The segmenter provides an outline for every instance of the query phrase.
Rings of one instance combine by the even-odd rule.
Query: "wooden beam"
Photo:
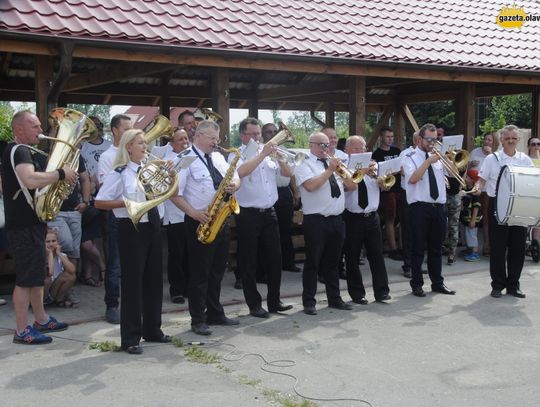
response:
[[[456,101],[456,128],[457,134],[463,134],[464,136],[463,149],[471,150],[474,146],[474,139],[476,135],[475,99],[475,85],[471,83],[467,84],[462,84],[459,89],[459,96]]]
[[[127,64],[117,64],[107,67],[107,69],[76,75],[71,77],[66,84],[65,90],[70,92],[87,88],[92,88],[98,86],[117,82],[126,79],[134,77],[150,75],[176,69],[176,66],[172,65],[150,65],[129,63]]]
[[[325,115],[326,127],[336,128],[335,127],[335,107],[333,102],[330,102],[326,104]]]
[[[534,87],[532,94],[532,122],[531,137],[540,137],[540,87]]]
[[[349,86],[349,82],[347,78],[337,78],[332,80],[323,82],[315,82],[293,86],[286,86],[275,88],[262,90],[257,92],[257,97],[259,100],[286,99],[290,98],[310,96],[314,95],[331,93],[340,91],[347,90]]]
[[[394,132],[395,138],[395,143],[401,150],[404,148],[406,136],[406,128],[404,116],[402,113],[402,106],[400,102],[397,96],[393,105],[393,118],[392,127]]]
[[[351,77],[350,79],[349,104],[349,135],[359,135],[363,136],[365,132],[366,96],[366,77]]]
[[[35,79],[36,113],[42,124],[43,129],[47,129],[47,120],[50,107],[48,104],[48,97],[53,78],[53,70],[54,62],[53,57],[38,55],[35,58],[35,70],[36,74]]]
[[[393,110],[393,106],[390,104],[386,105],[382,114],[379,120],[373,130],[371,134],[367,140],[366,147],[367,151],[371,151],[378,140],[380,130],[383,126],[388,125],[389,119],[391,117]]]
[[[405,104],[410,104],[431,102],[449,100],[455,100],[458,96],[458,90],[451,90],[430,92],[410,94],[399,94],[400,103]]]
[[[402,115],[407,122],[414,131],[419,131],[419,127],[412,113],[409,108],[407,104],[401,104],[400,107],[400,111]]]
[[[1,55],[0,64],[0,75],[3,76],[7,76],[7,75],[12,57],[12,53],[5,53]]]
[[[60,53],[59,70],[55,75],[53,81],[49,90],[48,99],[49,108],[53,107],[58,105],[58,100],[71,73],[72,67],[72,57],[74,45],[71,41],[62,41],[59,47]]]
[[[220,125],[220,137],[222,141],[221,144],[224,146],[229,146],[230,141],[229,134],[230,123],[229,114],[230,107],[229,84],[229,71],[226,69],[213,69],[211,82],[212,90],[212,109],[223,117],[223,121]]]

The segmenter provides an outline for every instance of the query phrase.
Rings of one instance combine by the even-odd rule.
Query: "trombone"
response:
[[[445,154],[441,153],[442,143],[436,140],[432,150],[432,153],[439,157],[441,163],[451,177],[455,178],[458,181],[462,188],[466,188],[466,183],[464,179],[460,176],[460,171],[466,168],[469,160],[469,155],[468,151],[464,150],[450,150]]]

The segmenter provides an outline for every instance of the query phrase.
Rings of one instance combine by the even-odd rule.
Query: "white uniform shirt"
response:
[[[331,195],[331,191],[330,184],[328,180],[318,189],[312,192],[307,191],[302,184],[308,180],[323,173],[325,169],[323,162],[319,161],[317,157],[309,152],[308,157],[300,166],[296,167],[295,172],[296,181],[300,190],[304,215],[315,214],[320,214],[324,216],[332,216],[339,215],[343,212],[345,205],[345,197],[342,178],[335,175],[336,180],[341,192],[340,197],[334,199]]]
[[[102,139],[101,144],[95,144],[88,142],[84,142],[81,146],[81,155],[85,162],[86,169],[88,173],[89,177],[98,177],[98,164],[101,156],[112,144],[110,141]]]
[[[289,186],[291,178],[289,177],[282,176],[280,172],[278,172],[276,176],[276,184],[278,188],[282,187],[286,187]]]
[[[442,204],[446,203],[446,193],[444,177],[444,170],[443,166],[439,161],[431,165],[433,169],[439,193],[437,200],[433,200],[430,195],[428,170],[426,170],[419,181],[414,184],[409,183],[409,180],[412,175],[424,162],[426,160],[424,151],[416,147],[413,154],[407,155],[403,160],[403,167],[405,175],[405,179],[407,202],[410,204],[417,202],[438,203]]]
[[[182,197],[197,211],[206,210],[213,198],[216,192],[210,173],[205,163],[204,153],[192,145],[191,152],[185,156],[194,156],[199,157],[190,166],[186,171],[180,171],[179,190],[178,195]],[[214,167],[224,176],[225,176],[229,166],[221,153],[217,152],[213,152],[211,156]],[[238,175],[235,169],[233,179],[239,179]],[[199,153],[200,157],[196,154],[195,150]]]
[[[133,162],[129,162],[126,167],[120,167],[115,169],[106,177],[104,182],[97,195],[96,200],[102,200],[107,201],[116,200],[120,200],[124,198],[137,202],[145,202],[146,198],[145,194],[138,184],[137,172],[140,166]],[[128,213],[126,208],[114,208],[113,212],[116,218],[129,218]],[[139,223],[144,223],[148,222],[148,215],[144,214]],[[158,205],[160,219],[163,215],[163,210],[162,205]]]
[[[402,163],[403,161],[404,157],[415,151],[415,147],[413,146],[409,146],[409,147],[405,149],[399,154],[399,158],[402,158]],[[400,175],[401,188],[406,191],[405,177],[404,175]]]
[[[106,177],[109,174],[113,171],[113,164],[117,154],[118,147],[111,145],[106,151],[101,154],[100,159],[98,165],[98,180],[100,184],[103,184]]]
[[[512,156],[508,156],[501,150],[486,157],[479,172],[479,176],[486,181],[486,194],[491,197],[496,197],[496,186],[500,171],[501,168],[506,165],[510,165],[528,167],[533,167],[534,165],[531,159],[525,154],[521,152],[517,152]]]
[[[362,181],[366,186],[368,197],[368,205],[363,210],[358,204],[358,190],[345,192],[345,207],[349,212],[356,213],[370,213],[378,210],[380,198],[380,191],[377,180],[365,175]]]
[[[181,223],[184,222],[185,213],[180,209],[170,200],[166,200],[163,205],[164,207],[164,212],[163,223],[164,225]],[[172,147],[164,157],[163,155],[163,159],[166,160],[174,161],[177,157],[179,153],[173,152]],[[187,169],[179,171],[182,172],[186,172]]]
[[[241,207],[266,209],[270,208],[274,205],[278,198],[276,179],[277,174],[280,172],[280,166],[269,157],[265,157],[263,161],[248,175],[241,179],[241,186],[235,194],[236,199]],[[239,167],[245,162],[241,157],[237,165]],[[229,164],[234,158],[234,154],[229,154]],[[246,146],[244,145],[240,147],[241,154],[245,150]],[[260,154],[262,150],[262,146],[260,146],[256,155]]]

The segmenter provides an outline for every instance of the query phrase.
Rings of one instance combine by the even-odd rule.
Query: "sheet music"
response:
[[[384,176],[388,174],[392,174],[397,173],[401,171],[402,161],[403,157],[399,157],[386,161],[382,161],[378,163],[378,175],[380,176]]]
[[[457,151],[462,149],[463,142],[464,136],[462,135],[453,135],[451,136],[444,136],[442,140],[442,144],[441,151],[443,154],[450,150],[452,150]]]
[[[372,154],[371,152],[369,152],[365,153],[351,154],[349,157],[348,164],[348,168],[354,171],[358,168],[368,168],[370,163]]]

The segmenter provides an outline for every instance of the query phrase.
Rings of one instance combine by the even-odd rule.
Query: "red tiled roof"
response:
[[[466,0],[247,0],[1,0],[0,5],[0,31],[25,34],[150,45],[165,45],[186,48],[204,48],[208,50],[262,52],[290,56],[333,58],[360,61],[412,63],[461,67],[476,67],[504,70],[512,69],[540,72],[540,21],[527,22],[521,29],[504,29],[495,24],[499,9],[508,2],[501,0],[470,1]],[[529,14],[540,15],[540,3],[531,0],[517,2]]]

